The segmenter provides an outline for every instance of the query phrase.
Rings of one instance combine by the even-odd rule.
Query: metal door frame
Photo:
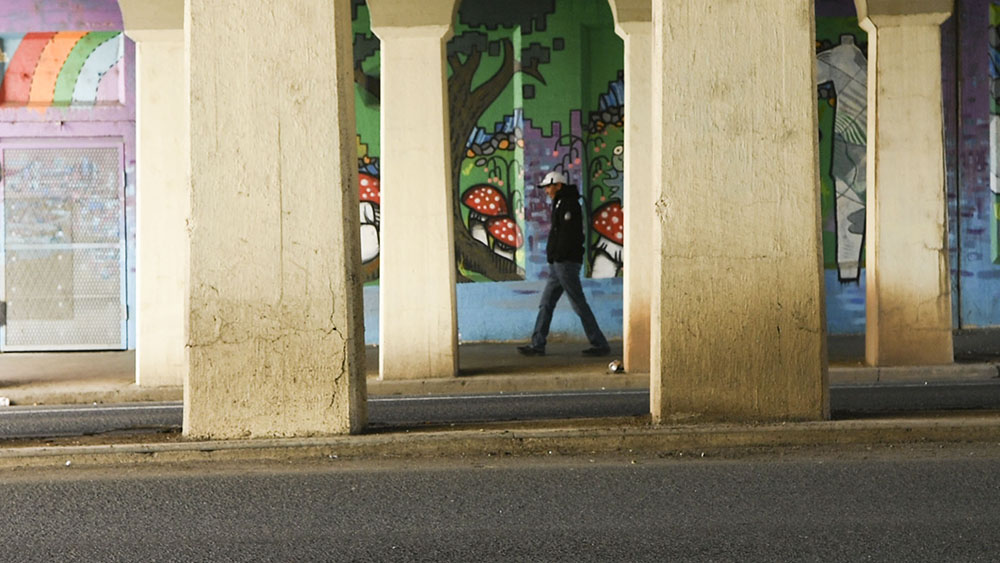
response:
[[[127,349],[128,324],[127,285],[127,244],[125,194],[125,140],[119,136],[103,137],[0,138],[0,272],[0,353],[11,352],[52,351],[72,351],[123,350]],[[112,148],[118,151],[118,181],[117,198],[120,210],[118,221],[120,235],[118,245],[119,254],[120,334],[118,347],[93,344],[8,346],[6,340],[7,332],[6,257],[6,151],[13,149],[70,149],[72,148]]]

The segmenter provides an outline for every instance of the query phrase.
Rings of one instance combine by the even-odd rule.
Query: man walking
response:
[[[566,175],[558,171],[548,173],[537,187],[545,190],[552,203],[551,227],[546,247],[547,259],[549,266],[549,278],[542,294],[541,301],[530,345],[517,347],[518,353],[529,356],[544,356],[547,338],[554,309],[564,291],[569,298],[573,309],[580,318],[591,347],[581,352],[587,356],[607,356],[610,352],[610,347],[587,302],[580,281],[580,275],[584,252],[583,218],[576,186],[568,184]]]

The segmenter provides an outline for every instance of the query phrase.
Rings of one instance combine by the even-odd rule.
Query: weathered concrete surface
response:
[[[186,222],[189,214],[190,184],[188,177],[188,129],[184,80],[184,4],[182,0],[120,0],[127,35],[136,42],[136,117],[137,179],[136,204],[137,222],[136,297],[138,313],[136,323],[136,384],[145,387],[182,386],[187,369],[186,348],[186,310],[188,267]]]
[[[940,46],[940,25],[948,16],[953,2],[941,0],[902,3],[888,0],[856,0],[862,26],[869,34],[868,127],[868,180],[866,230],[867,257],[866,280],[866,361],[873,366],[943,364],[953,362],[951,288],[948,259],[946,194],[944,160]]]
[[[616,32],[624,41],[625,65],[625,104],[629,113],[625,131],[626,161],[624,177],[625,224],[623,290],[623,314],[624,366],[627,371],[649,372],[651,339],[650,328],[650,313],[652,306],[653,276],[649,263],[657,250],[653,244],[654,183],[650,164],[651,158],[652,137],[650,76],[652,69],[652,14],[650,0],[609,0],[614,15]]]
[[[379,324],[380,374],[383,379],[421,379],[456,375],[458,354],[455,258],[448,122],[447,80],[444,46],[450,34],[457,0],[438,0],[416,3],[397,0],[370,0],[373,32],[381,39],[381,151],[380,314]]]
[[[657,247],[652,328],[651,407],[654,420],[741,420],[820,419],[828,416],[828,406],[816,127],[813,2],[809,0],[766,0],[703,4],[653,1],[653,103],[654,183],[660,187],[655,206]],[[741,36],[740,57],[718,47]]]
[[[185,386],[184,433],[190,437],[219,438],[316,435],[358,431],[366,421],[365,407],[362,306],[358,273],[360,252],[349,3],[318,0],[188,0],[185,18],[190,95],[191,219],[190,223],[189,372]],[[262,38],[282,49],[263,48]]]

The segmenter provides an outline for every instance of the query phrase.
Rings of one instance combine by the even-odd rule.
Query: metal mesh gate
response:
[[[2,150],[4,213],[4,297],[6,304],[3,350],[124,349],[124,254],[122,156],[120,147],[63,148],[6,148]]]

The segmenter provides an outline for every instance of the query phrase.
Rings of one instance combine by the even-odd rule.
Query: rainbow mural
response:
[[[0,88],[0,105],[33,108],[43,111],[50,107],[89,106],[105,103],[121,103],[122,97],[123,36],[120,31],[61,31],[0,35],[0,68],[3,78]]]

